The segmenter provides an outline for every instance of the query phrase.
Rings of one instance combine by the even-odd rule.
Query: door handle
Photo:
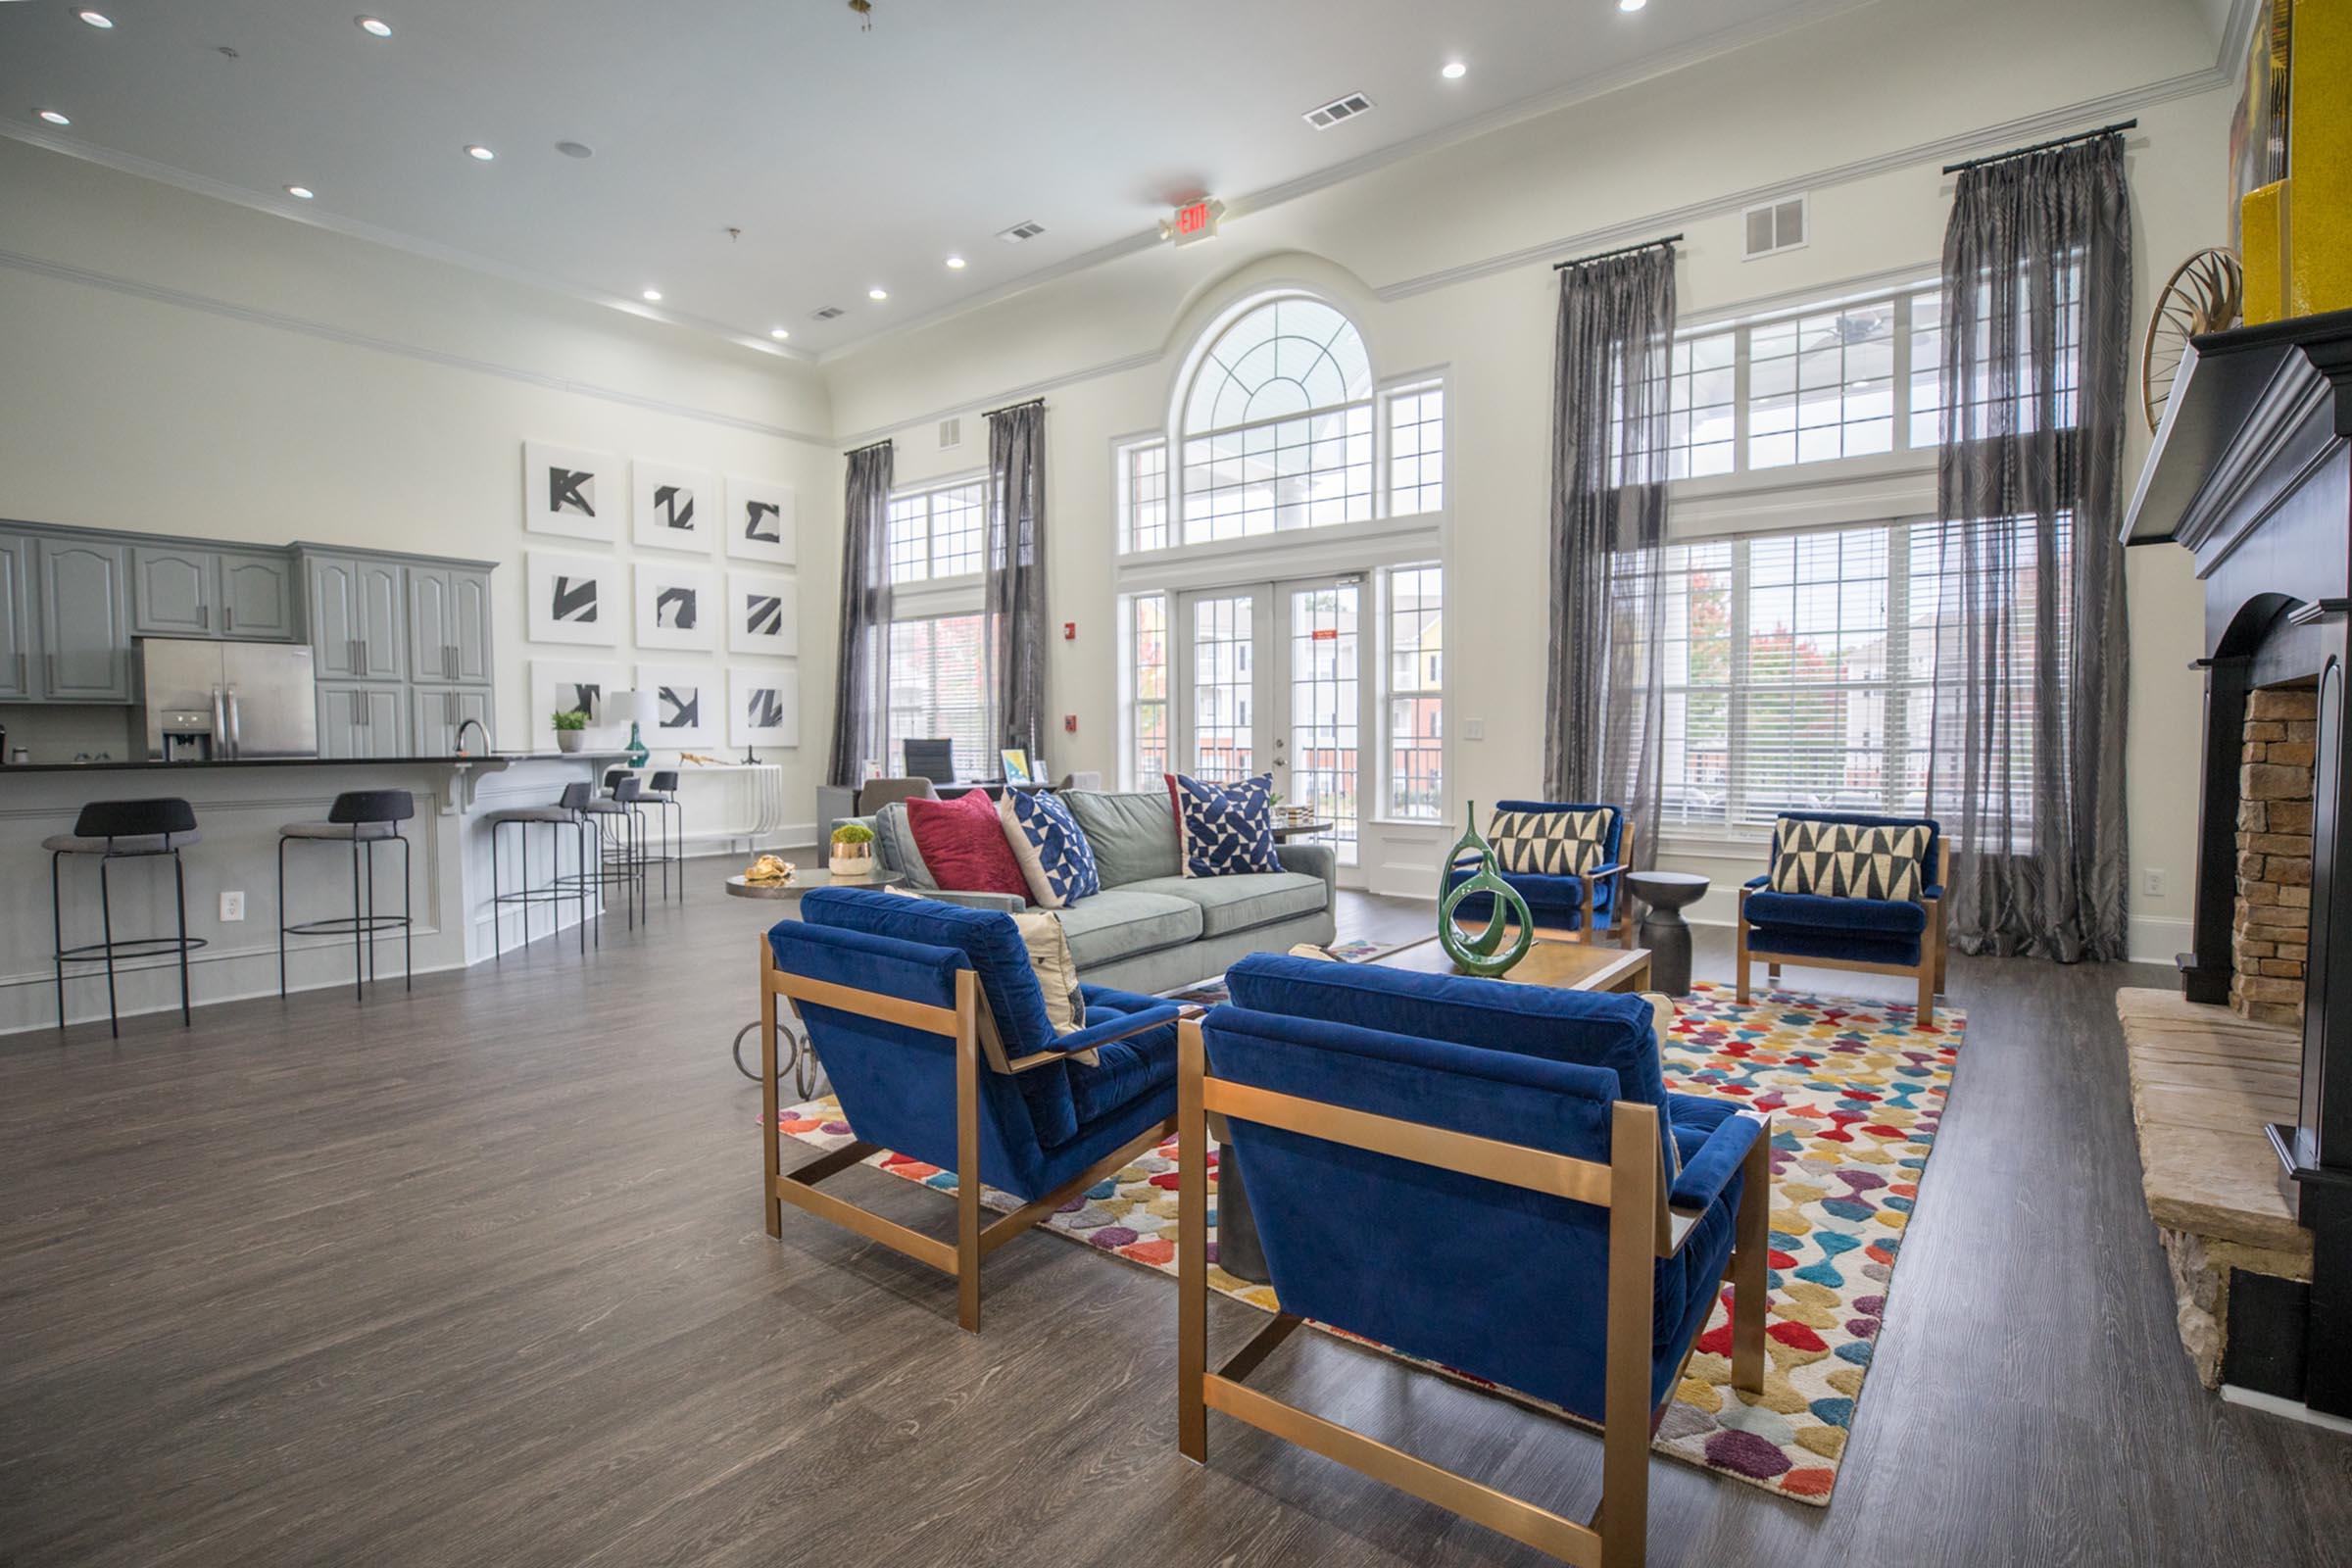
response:
[[[212,691],[214,736],[217,745],[224,748],[227,740],[227,727],[221,688],[216,687]]]
[[[355,690],[351,694],[352,721],[355,728],[366,728],[367,720],[364,694]]]
[[[224,606],[223,614],[223,632],[233,631],[233,608]]]
[[[231,757],[241,756],[241,707],[236,690],[232,686],[226,693],[228,735]]]
[[[199,628],[209,630],[209,606],[200,604],[198,608]]]

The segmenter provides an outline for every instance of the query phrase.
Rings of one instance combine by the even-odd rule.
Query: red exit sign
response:
[[[1177,208],[1170,219],[1163,221],[1161,227],[1163,235],[1179,246],[1215,237],[1223,209],[1222,203],[1212,198],[1204,198]]]

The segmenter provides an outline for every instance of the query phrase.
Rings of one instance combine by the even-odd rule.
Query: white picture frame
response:
[[[526,637],[530,642],[618,647],[625,618],[621,564],[612,558],[581,556],[535,550],[525,553]]]
[[[523,525],[528,532],[608,543],[615,542],[629,503],[627,477],[622,460],[616,454],[533,441],[523,442]]]
[[[640,733],[645,745],[656,752],[720,746],[719,705],[723,700],[724,674],[717,666],[707,664],[664,664],[639,663],[635,671],[635,690],[653,692],[656,700],[656,716],[653,727]]]
[[[634,563],[635,592],[635,645],[640,650],[713,652],[717,646],[717,621],[722,612],[716,571],[685,564],[643,560]]]
[[[725,614],[728,652],[776,657],[797,657],[799,650],[797,624],[797,577],[732,570],[726,573]]]
[[[728,670],[728,745],[738,748],[797,748],[800,744],[800,693],[798,668],[793,665],[735,666]]]
[[[632,463],[632,538],[639,547],[710,556],[723,504],[715,476],[707,470],[638,460]]]
[[[621,664],[559,661],[533,660],[529,662],[532,742],[534,749],[555,749],[554,713],[573,709],[584,690],[593,690],[597,706],[591,710],[586,735],[612,730],[617,716],[610,706],[612,695],[621,688],[623,673]]]
[[[790,483],[753,479],[731,474],[725,479],[724,553],[730,559],[783,565],[797,565],[797,493]]]

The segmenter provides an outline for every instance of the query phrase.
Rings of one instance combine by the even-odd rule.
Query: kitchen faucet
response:
[[[468,716],[460,723],[455,734],[454,743],[456,754],[460,756],[468,756],[465,736],[468,727],[481,731],[484,746],[484,754],[488,755],[490,750],[489,739],[486,728],[478,717]]]

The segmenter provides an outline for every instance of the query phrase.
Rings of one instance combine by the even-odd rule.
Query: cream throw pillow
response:
[[[1057,1035],[1085,1028],[1085,1006],[1076,968],[1057,913],[1034,909],[1010,914],[1021,936],[1043,996],[1048,1018]],[[1090,1066],[1098,1064],[1099,1053],[1086,1052],[1074,1058]],[[884,890],[899,897],[920,898],[921,894],[895,886]]]

